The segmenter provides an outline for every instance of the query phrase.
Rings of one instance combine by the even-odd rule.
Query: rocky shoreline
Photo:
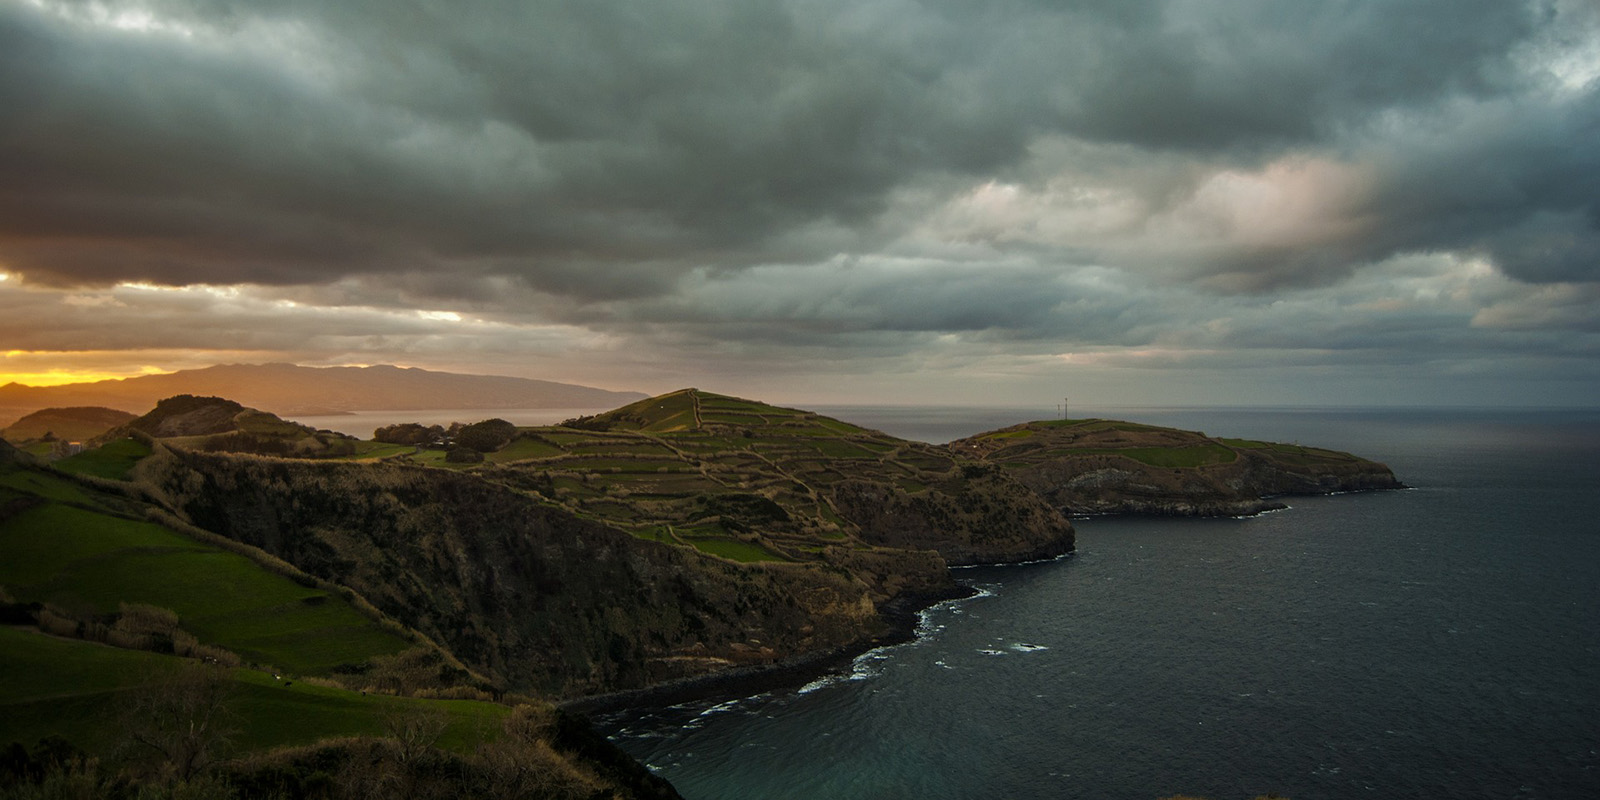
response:
[[[1199,492],[1185,497],[1161,496],[1141,496],[1134,492],[1102,498],[1092,502],[1068,502],[1059,509],[1072,518],[1109,516],[1216,517],[1248,517],[1289,508],[1283,498],[1324,496],[1357,492],[1389,491],[1410,488],[1390,475],[1370,479],[1339,481],[1326,488],[1270,492],[1263,487],[1246,487],[1243,497],[1209,496]],[[1248,496],[1258,491],[1260,496]]]
[[[881,633],[839,647],[793,655],[770,664],[749,665],[669,681],[642,688],[572,698],[557,704],[564,710],[585,715],[606,714],[633,708],[658,708],[707,699],[731,700],[781,688],[802,686],[822,676],[844,669],[858,656],[875,649],[914,641],[921,611],[942,602],[976,596],[976,590],[954,580],[942,588],[920,591],[904,591],[878,606],[877,611],[887,628]],[[1074,551],[1074,536],[1069,524],[1065,535],[1002,559],[968,563],[950,563],[951,568],[1029,564],[1069,557]]]
[[[920,612],[942,602],[975,596],[977,591],[957,582],[948,591],[904,593],[884,603],[878,610],[888,627],[885,632],[847,645],[822,651],[798,654],[771,664],[744,666],[667,682],[644,688],[573,698],[557,704],[562,710],[587,716],[613,713],[630,709],[661,708],[694,701],[738,699],[777,689],[802,686],[822,676],[842,670],[862,654],[875,649],[906,643],[915,639]]]

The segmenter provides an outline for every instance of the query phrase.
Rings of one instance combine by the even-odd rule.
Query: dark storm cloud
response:
[[[1389,114],[1425,122],[1450,102],[1496,103],[1530,89],[1515,56],[1549,37],[1555,5],[1501,0],[1319,3],[817,2],[493,3],[154,2],[6,4],[0,23],[0,262],[41,282],[106,281],[320,283],[351,275],[446,275],[438,295],[471,294],[470,281],[512,275],[533,289],[588,301],[669,295],[693,269],[822,259],[842,250],[871,251],[897,234],[880,226],[898,191],[1023,173],[1041,137],[1078,138],[1250,169],[1297,149],[1350,156]],[[1194,256],[1191,273],[1235,275],[1232,285],[1252,290],[1310,282],[1387,253],[1470,246],[1490,253],[1530,280],[1592,278],[1595,229],[1593,162],[1573,153],[1593,128],[1593,86],[1580,106],[1552,105],[1545,138],[1451,139],[1448,147],[1501,164],[1493,198],[1389,188],[1370,209],[1391,218],[1372,245],[1351,240]],[[881,326],[921,325],[915,310],[889,307]],[[1421,149],[1397,167],[1431,179],[1436,173]],[[965,330],[985,323],[957,313],[942,324]],[[1111,264],[1116,254],[1076,248]]]
[[[1380,167],[1372,193],[1345,213],[1371,221],[1359,234],[1326,248],[1305,248],[1296,255],[1301,259],[1328,259],[1351,266],[1404,253],[1448,250],[1484,254],[1508,275],[1529,282],[1600,281],[1600,149],[1587,144],[1600,140],[1600,80],[1591,80],[1585,88],[1552,97],[1545,93],[1487,103],[1459,104],[1428,114],[1413,114],[1407,130],[1366,131],[1359,141],[1364,153]]]
[[[1093,137],[1165,147],[1226,150],[1319,139],[1374,110],[1430,102],[1442,94],[1489,94],[1512,82],[1504,60],[1509,49],[1530,34],[1538,20],[1529,6],[1495,0],[1377,3],[1352,0],[1311,4],[1265,2],[1160,3],[1137,17],[1095,27],[1092,41],[1073,40],[1086,53],[1055,95],[1072,130]]]

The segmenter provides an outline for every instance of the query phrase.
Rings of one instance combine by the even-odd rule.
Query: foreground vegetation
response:
[[[40,469],[0,441],[0,702],[0,797],[366,797],[399,789],[417,797],[676,797],[674,792],[590,731],[586,724],[532,698],[485,691],[485,684],[425,639],[372,607],[260,552],[226,548],[140,517],[160,515],[126,485]],[[107,460],[121,459],[125,449],[111,448]]]

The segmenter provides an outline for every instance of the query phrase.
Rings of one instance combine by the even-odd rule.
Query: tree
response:
[[[478,756],[488,778],[489,797],[506,799],[530,797],[563,798],[583,798],[593,796],[600,787],[593,778],[582,774],[566,759],[552,750],[548,741],[553,725],[553,710],[518,704],[504,720],[502,738],[479,745]]]
[[[123,729],[128,735],[131,749],[154,761],[152,772],[163,781],[188,782],[208,767],[236,733],[231,703],[234,687],[231,669],[187,660],[182,665],[129,695],[123,710]]]
[[[455,443],[460,446],[483,452],[492,452],[499,449],[509,442],[516,435],[516,427],[508,421],[496,418],[479,422],[464,426],[455,433]]]
[[[379,442],[408,445],[423,445],[438,441],[446,435],[444,429],[440,425],[424,426],[418,423],[402,423],[375,429],[373,439]]]

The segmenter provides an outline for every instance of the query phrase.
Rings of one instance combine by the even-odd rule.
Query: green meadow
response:
[[[264,569],[249,558],[184,536],[156,524],[64,502],[88,496],[82,488],[47,473],[17,470],[1,476],[9,487],[42,490],[31,493],[44,501],[0,521],[0,585],[18,601],[50,603],[76,615],[111,615],[124,603],[141,603],[168,609],[178,615],[180,627],[205,643],[233,651],[248,661],[299,674],[326,674],[340,665],[364,663],[369,657],[397,652],[411,645],[402,637],[387,630],[337,596]]]
[[[123,480],[137,462],[150,454],[151,450],[148,444],[129,438],[111,442],[99,447],[79,453],[57,461],[52,465],[58,470],[72,474],[83,474],[113,480]]]
[[[49,636],[30,630],[0,626],[0,744],[13,741],[31,743],[50,735],[58,735],[90,752],[107,752],[123,739],[118,720],[127,697],[177,671],[184,661],[174,657]],[[383,735],[385,715],[427,709],[445,716],[449,723],[438,745],[465,753],[484,738],[497,736],[508,707],[489,702],[424,700],[362,693],[286,679],[261,670],[234,669],[229,701],[238,734],[232,746],[239,752],[310,743],[326,737]]]

